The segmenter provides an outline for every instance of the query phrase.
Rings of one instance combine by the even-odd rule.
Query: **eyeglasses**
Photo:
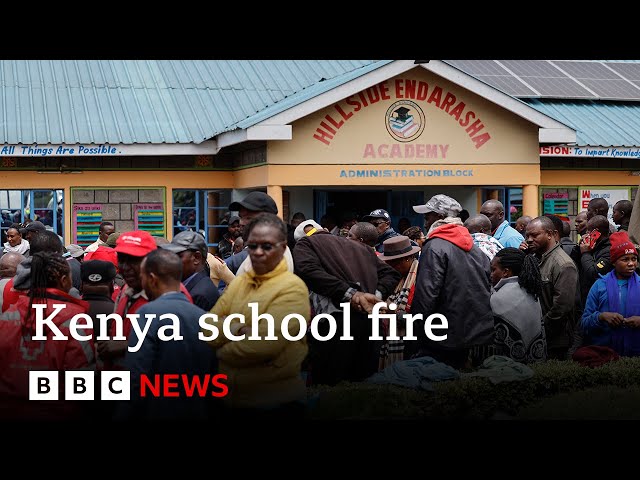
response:
[[[279,242],[274,244],[268,243],[263,243],[259,244],[251,243],[247,244],[246,246],[249,250],[254,251],[258,249],[260,247],[264,252],[268,252],[275,248],[276,248],[283,244],[285,242]]]

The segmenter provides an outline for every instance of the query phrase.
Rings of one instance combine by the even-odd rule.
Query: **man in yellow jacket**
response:
[[[301,374],[301,365],[307,354],[308,350],[305,334],[310,316],[310,306],[307,287],[301,279],[289,271],[284,256],[287,234],[286,225],[276,215],[265,213],[253,219],[247,226],[246,238],[253,269],[237,277],[227,288],[211,311],[219,321],[206,320],[220,331],[218,337],[208,343],[217,350],[220,372],[227,375],[228,394],[225,400],[226,405],[243,416],[254,414],[262,416],[297,417],[303,415],[306,390]],[[232,341],[223,334],[222,323],[224,318],[233,314],[244,315],[245,324],[235,317],[230,324],[230,330],[235,335],[245,335],[243,340]],[[258,303],[256,316],[267,313],[273,317],[272,330],[266,319],[259,320],[257,332],[261,340],[250,340],[256,320],[248,303]],[[287,330],[293,340],[284,338],[282,321],[286,316],[294,313],[299,315],[289,320]],[[203,329],[203,334],[209,336],[212,332]],[[273,340],[265,340],[267,336],[277,338]]]

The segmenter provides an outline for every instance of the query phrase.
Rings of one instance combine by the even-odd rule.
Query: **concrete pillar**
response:
[[[527,215],[533,218],[539,216],[539,200],[538,185],[523,185],[523,215]]]
[[[72,227],[73,224],[72,219],[73,219],[72,202],[71,187],[68,186],[63,189],[63,211],[64,233],[63,238],[64,236],[65,245],[70,245],[68,244],[74,243]],[[55,190],[54,193],[55,196]]]
[[[272,197],[275,202],[278,209],[278,216],[283,220],[283,193],[282,186],[276,185],[267,185],[267,194]]]

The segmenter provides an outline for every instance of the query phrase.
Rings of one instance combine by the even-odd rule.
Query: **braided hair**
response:
[[[537,300],[540,298],[542,291],[542,281],[538,261],[534,255],[527,255],[521,250],[516,248],[508,247],[497,252],[495,256],[498,260],[500,265],[503,269],[508,268],[512,271],[514,275],[518,276],[518,283],[523,288]]]
[[[58,288],[61,277],[70,273],[70,268],[68,263],[59,252],[40,251],[35,253],[31,257],[31,286],[29,292],[29,307],[25,321],[30,318],[33,303],[46,303],[46,288]],[[32,330],[31,322],[25,322],[25,329]]]

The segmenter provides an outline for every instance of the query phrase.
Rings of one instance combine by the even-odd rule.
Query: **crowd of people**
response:
[[[279,217],[275,201],[263,192],[251,192],[243,200],[229,204],[228,228],[213,256],[199,231],[182,230],[169,241],[142,231],[116,232],[112,223],[102,222],[98,240],[84,249],[75,244],[64,246],[59,237],[39,222],[9,227],[0,262],[0,416],[31,419],[87,416],[104,419],[214,418],[264,416],[299,418],[304,412],[307,386],[363,381],[396,363],[426,356],[459,370],[474,368],[491,355],[502,355],[522,363],[570,359],[595,346],[622,356],[640,355],[640,289],[637,248],[626,235],[633,205],[626,200],[615,204],[612,222],[608,221],[608,202],[595,198],[575,220],[577,243],[571,240],[571,224],[553,215],[518,218],[514,229],[506,219],[503,203],[490,199],[470,218],[455,199],[441,193],[412,208],[425,219],[422,226],[413,226],[404,218],[394,230],[390,213],[378,207],[362,218],[346,213],[338,223],[327,215],[316,222],[298,211],[287,225]],[[131,401],[64,402],[63,382],[59,401],[28,402],[28,370],[72,370],[127,370],[131,376]],[[220,399],[209,396],[141,397],[141,376],[169,374],[202,375],[225,374],[229,393]],[[107,337],[99,336],[96,328],[84,328],[88,341],[69,336],[70,320],[78,313],[88,314],[98,326],[98,315],[118,314],[125,322],[107,320]],[[69,339],[56,341],[46,328],[47,341],[35,340],[34,305],[40,305]],[[425,318],[438,313],[447,319],[446,339],[437,342],[425,333]],[[198,336],[206,330],[198,321],[206,313],[209,327],[229,318],[229,333],[204,341]],[[180,319],[182,341],[161,341],[170,322],[163,313]],[[130,314],[158,315],[149,328],[141,332],[132,327]],[[380,301],[386,314],[377,326],[367,316]],[[298,321],[288,321],[286,338],[281,322],[294,313]],[[314,334],[310,336],[311,318],[321,315]],[[259,319],[263,313],[273,316],[274,324]],[[382,332],[381,340],[370,339],[374,331]],[[251,340],[256,331],[262,340]],[[321,314],[331,315],[335,325]]]

